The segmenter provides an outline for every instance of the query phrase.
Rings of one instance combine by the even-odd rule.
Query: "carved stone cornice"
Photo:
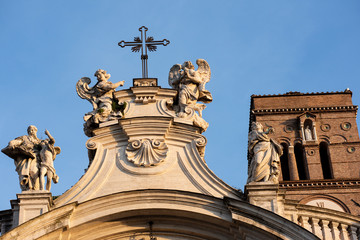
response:
[[[156,98],[154,97],[158,94],[158,90],[161,88],[159,87],[134,87],[136,88],[131,88],[132,91],[135,96],[135,98],[134,102],[137,103],[147,104],[149,103],[156,102]]]
[[[351,106],[340,106],[324,107],[320,107],[300,108],[290,108],[270,109],[254,109],[252,110],[252,114],[256,115],[277,114],[300,113],[301,113],[305,111],[314,112],[324,112],[322,111],[330,112],[328,111],[337,112],[357,111],[359,106],[353,105],[349,105]]]
[[[136,99],[140,100],[140,99],[145,97],[146,96],[151,97],[155,100],[161,100],[165,99],[167,100],[171,100],[177,95],[177,91],[172,89],[166,89],[156,86],[134,86],[136,87],[131,87],[130,89],[118,91],[114,93],[115,98],[117,99],[119,103],[126,101],[132,102]]]
[[[157,83],[157,78],[134,78],[133,81],[133,86],[135,87],[139,87],[158,86]]]
[[[295,189],[293,190],[300,189],[324,189],[325,186],[327,188],[325,189],[334,188],[360,188],[360,179],[344,179],[342,180],[336,179],[332,180],[314,180],[292,181],[284,181],[279,183],[279,188],[284,188],[288,190]]]
[[[167,133],[168,132],[172,122],[172,118],[168,117],[136,117],[138,118],[124,119],[120,119],[119,124],[124,132],[128,136],[130,142],[136,139],[149,138],[153,139],[164,138]]]

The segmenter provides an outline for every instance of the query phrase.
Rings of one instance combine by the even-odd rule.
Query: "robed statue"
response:
[[[61,151],[60,147],[54,146],[55,140],[46,129],[45,134],[50,138],[42,140],[37,137],[37,127],[30,125],[27,130],[28,135],[21,136],[9,142],[7,147],[6,147],[1,151],[14,160],[14,161],[19,178],[20,187],[22,191],[35,190],[45,190],[50,191],[51,187],[51,181],[57,183],[59,178],[56,173],[53,163],[57,155]],[[46,189],[45,186],[45,176],[47,176]]]
[[[250,162],[248,172],[248,178],[247,183],[256,182],[267,182],[278,183],[279,171],[280,157],[282,154],[282,146],[274,140],[267,135],[274,129],[270,128],[266,131],[263,130],[263,126],[258,122],[252,122],[251,129],[248,138],[248,149],[250,158]]]

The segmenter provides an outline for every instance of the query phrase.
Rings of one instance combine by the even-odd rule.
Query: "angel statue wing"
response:
[[[88,100],[92,105],[94,109],[97,109],[97,104],[95,101],[95,95],[96,95],[94,87],[90,88],[89,85],[91,82],[90,78],[86,77],[83,77],[77,82],[76,87],[77,94],[78,94],[80,98]]]
[[[181,70],[182,66],[180,64],[176,64],[172,66],[169,72],[169,76],[168,79],[169,85],[173,88],[177,88],[178,85],[181,78]]]
[[[199,96],[198,101],[201,101],[205,103],[209,103],[212,102],[213,99],[211,93],[205,89],[205,84],[210,81],[211,73],[210,67],[206,60],[202,59],[197,59],[196,63],[198,66],[197,72],[200,76],[202,82],[199,85],[199,92],[200,92]]]
[[[196,63],[198,66],[197,72],[198,72],[201,77],[202,81],[202,82],[199,86],[199,90],[202,91],[206,91],[205,88],[205,84],[210,81],[211,73],[210,67],[206,60],[202,59],[197,59]]]

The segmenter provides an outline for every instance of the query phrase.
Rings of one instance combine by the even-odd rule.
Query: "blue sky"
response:
[[[52,187],[52,195],[60,195],[76,183],[83,174],[88,162],[85,144],[87,138],[82,131],[83,115],[92,109],[90,103],[77,97],[74,84],[82,77],[87,76],[92,78],[95,71],[101,67],[110,73],[112,82],[125,80],[124,88],[132,87],[132,78],[141,77],[141,63],[139,54],[132,53],[129,48],[122,49],[116,45],[121,40],[129,41],[139,35],[138,28],[143,25],[149,28],[148,35],[160,40],[167,37],[171,43],[167,47],[159,46],[157,53],[149,53],[149,77],[155,77],[163,88],[169,87],[167,81],[169,69],[173,64],[200,58],[207,59],[212,71],[212,77],[207,86],[214,99],[203,112],[203,116],[211,125],[204,134],[208,140],[205,158],[211,170],[227,183],[235,188],[243,188],[247,175],[247,164],[246,153],[250,98],[251,94],[276,94],[291,91],[312,92],[352,90],[354,105],[360,104],[360,1],[307,0],[207,1],[58,1],[4,1],[0,2],[0,26],[1,30],[0,49],[1,91],[2,113],[0,119],[0,147],[4,148],[11,139],[26,134],[27,125],[35,125],[39,128],[38,136],[45,138],[44,129],[48,129],[56,139],[56,144],[63,149],[54,162],[61,181]],[[13,160],[0,153],[0,181],[2,185],[0,201],[0,210],[10,208],[9,199],[15,199],[20,190]]]

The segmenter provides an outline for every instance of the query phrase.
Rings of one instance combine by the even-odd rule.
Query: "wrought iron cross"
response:
[[[117,44],[123,48],[126,46],[132,46],[131,50],[133,51],[131,52],[139,52],[141,48],[142,71],[142,78],[148,78],[148,73],[147,58],[148,60],[147,49],[151,52],[156,51],[157,47],[156,45],[161,45],[165,46],[169,44],[170,42],[169,40],[165,39],[161,41],[154,41],[154,37],[146,37],[146,31],[149,29],[144,26],[143,26],[138,29],[141,33],[141,38],[137,37],[134,37],[134,41],[132,42],[126,42],[123,40]]]

